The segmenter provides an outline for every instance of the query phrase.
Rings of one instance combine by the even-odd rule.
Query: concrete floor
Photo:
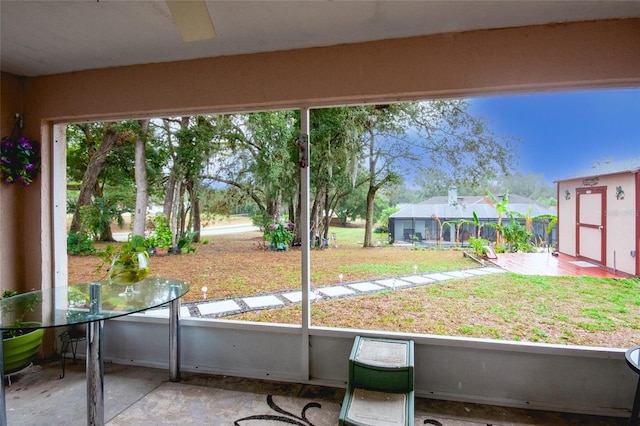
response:
[[[227,425],[262,424],[266,425],[287,424],[307,418],[307,423],[293,423],[316,426],[336,425],[344,390],[335,388],[183,372],[181,382],[173,383],[168,381],[168,370],[105,363],[104,389],[105,421],[110,426],[128,425]],[[12,377],[12,386],[5,386],[8,425],[50,426],[59,425],[86,425],[86,386],[83,360],[75,364],[68,363],[65,377],[60,379],[60,363],[54,362],[35,366],[31,369]],[[580,425],[609,426],[628,424],[628,419],[565,414],[416,398],[415,405],[415,425],[467,426],[474,425]],[[280,417],[280,422],[275,421],[275,417]]]

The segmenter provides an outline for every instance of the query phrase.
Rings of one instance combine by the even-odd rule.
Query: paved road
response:
[[[250,223],[240,223],[242,224],[222,225],[217,225],[203,228],[201,232],[201,236],[209,236],[226,234],[247,232],[256,231],[260,229],[258,227],[254,226]],[[113,234],[114,238],[118,241],[127,241],[130,232],[118,232]]]

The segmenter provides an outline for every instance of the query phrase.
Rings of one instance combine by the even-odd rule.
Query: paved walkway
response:
[[[416,274],[398,277],[336,284],[328,286],[312,288],[310,296],[312,300],[325,300],[364,295],[401,288],[409,288],[468,277],[504,273],[508,271],[494,266],[488,266],[469,269],[436,273]],[[217,318],[257,310],[283,307],[302,302],[302,291],[285,290],[278,292],[251,296],[183,303],[181,307],[181,318],[192,317]],[[145,315],[169,317],[169,307],[146,311]]]

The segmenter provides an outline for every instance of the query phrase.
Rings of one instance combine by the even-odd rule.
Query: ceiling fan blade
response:
[[[215,38],[216,34],[206,4],[204,0],[167,0],[166,3],[172,16],[174,21],[180,32],[184,42],[190,42]]]

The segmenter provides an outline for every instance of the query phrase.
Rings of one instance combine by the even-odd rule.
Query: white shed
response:
[[[557,181],[558,199],[558,251],[584,260],[635,276],[640,275],[640,263],[638,255],[640,248],[640,158],[615,163],[611,162],[596,163],[591,169],[580,176]]]

